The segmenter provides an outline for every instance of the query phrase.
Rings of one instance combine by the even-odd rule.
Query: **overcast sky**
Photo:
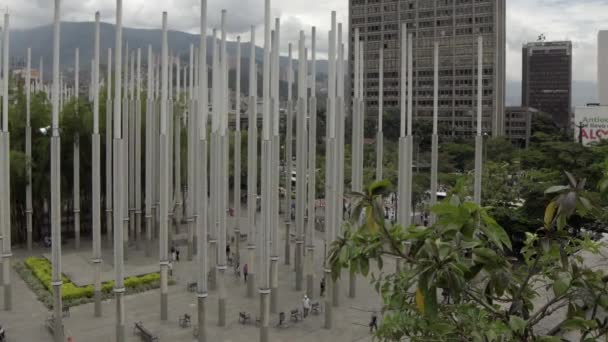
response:
[[[521,76],[521,47],[524,42],[536,40],[539,34],[544,33],[548,40],[572,40],[574,47],[574,80],[595,81],[597,66],[597,34],[600,29],[608,30],[608,0],[507,0],[507,76],[509,80],[519,80]],[[280,16],[282,22],[281,31],[282,45],[287,51],[287,42],[296,42],[299,30],[304,29],[308,34],[312,25],[318,26],[319,48],[325,49],[331,9],[337,11],[338,21],[344,22],[346,31],[348,12],[348,0],[274,0],[272,7],[273,16]],[[123,18],[125,26],[144,28],[160,28],[162,11],[168,11],[170,29],[197,33],[200,0],[124,0]],[[219,26],[219,13],[222,8],[228,9],[228,29],[232,36],[243,34],[243,41],[248,41],[251,24],[258,27],[256,38],[259,46],[262,40],[263,8],[264,0],[208,0],[209,26]],[[53,15],[54,0],[0,0],[0,6],[8,8],[11,14],[11,28],[24,28],[51,23]],[[62,20],[73,21],[91,21],[95,11],[100,10],[103,21],[114,22],[115,0],[63,0]]]

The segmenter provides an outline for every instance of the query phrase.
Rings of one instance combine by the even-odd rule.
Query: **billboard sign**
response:
[[[580,142],[586,146],[594,142],[597,142],[608,139],[608,106],[589,106],[585,107],[577,107],[575,111],[574,124],[574,135],[575,141]]]

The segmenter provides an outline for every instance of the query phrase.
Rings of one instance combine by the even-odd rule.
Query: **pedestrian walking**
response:
[[[378,330],[377,319],[377,313],[375,312],[373,312],[371,318],[371,320],[369,324],[370,328],[370,332],[371,334],[374,330],[376,331]]]
[[[324,276],[321,280],[320,285],[320,296],[323,297],[324,297],[325,290],[326,286],[325,278]]]
[[[248,264],[246,264],[243,266],[243,270],[244,282],[247,283],[248,271]]]
[[[176,257],[175,259],[178,263],[180,260],[180,253],[179,249],[176,249],[175,252],[175,257]]]
[[[306,296],[308,295],[304,295],[303,302],[303,317],[305,318],[307,317],[310,310],[311,305],[310,303],[310,299]]]

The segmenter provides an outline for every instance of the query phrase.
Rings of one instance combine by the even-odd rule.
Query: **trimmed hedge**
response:
[[[25,260],[24,264],[52,295],[53,289],[51,285],[52,275],[52,265],[47,259],[43,258],[30,257]],[[77,286],[68,278],[62,274],[62,299],[68,301],[72,301],[84,298],[92,298],[94,294],[94,290],[93,285],[89,285],[82,287]],[[125,278],[124,283],[126,289],[136,289],[142,287],[150,287],[160,281],[160,273],[151,273],[144,275]],[[102,283],[102,292],[107,294],[111,293],[114,287],[114,281],[111,281]]]

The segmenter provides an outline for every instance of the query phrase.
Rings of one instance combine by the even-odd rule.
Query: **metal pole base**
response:
[[[78,250],[80,249],[80,213],[78,212],[74,212],[74,216],[75,234],[75,249]]]
[[[32,251],[32,238],[33,240],[32,233],[32,224],[33,220],[31,211],[27,213],[27,251],[30,252]]]
[[[102,295],[101,291],[98,290],[94,292],[94,317],[101,317],[102,315],[102,310],[101,301]]]
[[[123,241],[123,251],[124,261],[127,261],[128,259],[128,241]]]
[[[192,221],[189,221],[187,226],[188,228],[188,239],[187,254],[187,258],[188,262],[193,260],[194,250],[194,243],[193,235],[192,233],[195,228],[195,222],[193,218],[188,219]]]
[[[291,223],[286,221],[285,225],[286,229],[285,242],[285,249],[284,264],[286,265],[290,265],[291,261],[291,255],[290,234]]]
[[[260,292],[260,315],[261,319],[260,330],[260,342],[268,342],[269,340],[269,297],[267,292]]]
[[[255,292],[255,273],[250,273],[248,274],[247,285],[247,297],[250,298],[254,298]]]
[[[141,248],[141,222],[141,213],[135,213],[135,234],[136,250],[140,250]]]
[[[303,287],[303,244],[300,240],[296,242],[295,261],[296,275],[295,284],[296,282],[295,287],[296,291],[302,291]]]
[[[278,313],[278,306],[279,298],[278,287],[273,287],[271,288],[270,299],[270,313],[272,313],[274,314]]]
[[[306,275],[306,293],[307,295],[311,300],[314,296],[314,275],[310,274]]]
[[[356,296],[356,285],[357,277],[355,273],[353,272],[349,272],[349,295],[348,293],[349,298],[355,298]]]
[[[61,288],[61,284],[56,284],[58,285],[53,285],[53,298],[54,320],[54,342],[64,342],[64,335],[62,317],[62,309]]]
[[[124,300],[123,293],[117,292],[115,293],[116,307],[116,342],[125,342],[125,328],[124,305]]]
[[[113,247],[113,234],[112,229],[113,215],[112,210],[108,210],[110,211],[106,211],[106,230],[107,246],[109,247]]]
[[[161,293],[161,298],[160,296],[161,302],[161,321],[167,321],[168,319],[168,293]]]
[[[338,307],[339,305],[339,293],[340,295],[339,282],[337,281],[336,280],[333,284],[332,290],[333,292],[331,298],[332,296],[332,303],[334,307]]]
[[[2,266],[4,275],[2,281],[3,281],[4,301],[4,311],[12,311],[12,287],[10,281],[10,274],[11,266],[10,256],[6,256],[3,258],[3,262]]]
[[[145,254],[146,258],[151,256],[152,248],[152,235],[153,237],[152,230],[152,217],[148,216],[147,218],[146,216],[146,237],[145,250]]]
[[[332,299],[333,295],[330,290],[326,293],[324,308],[325,316],[325,320],[324,329],[332,329],[333,323],[333,316]],[[326,286],[330,289],[332,287],[333,283],[331,276],[331,272],[325,271]]]
[[[198,296],[198,331],[197,342],[207,342],[206,315],[206,295],[204,296]]]
[[[208,286],[209,290],[213,291],[217,290],[217,269],[215,266],[211,266],[209,271]]]
[[[226,325],[226,299],[224,298],[219,298],[218,301],[218,326],[221,327],[225,327]]]
[[[219,291],[218,306],[218,327],[226,327],[226,305],[225,290],[226,292],[225,283],[225,269],[224,265],[217,268],[218,282]]]
[[[275,314],[278,313],[279,300],[278,291],[278,257],[271,257],[270,272],[271,285],[270,300],[270,312]]]

